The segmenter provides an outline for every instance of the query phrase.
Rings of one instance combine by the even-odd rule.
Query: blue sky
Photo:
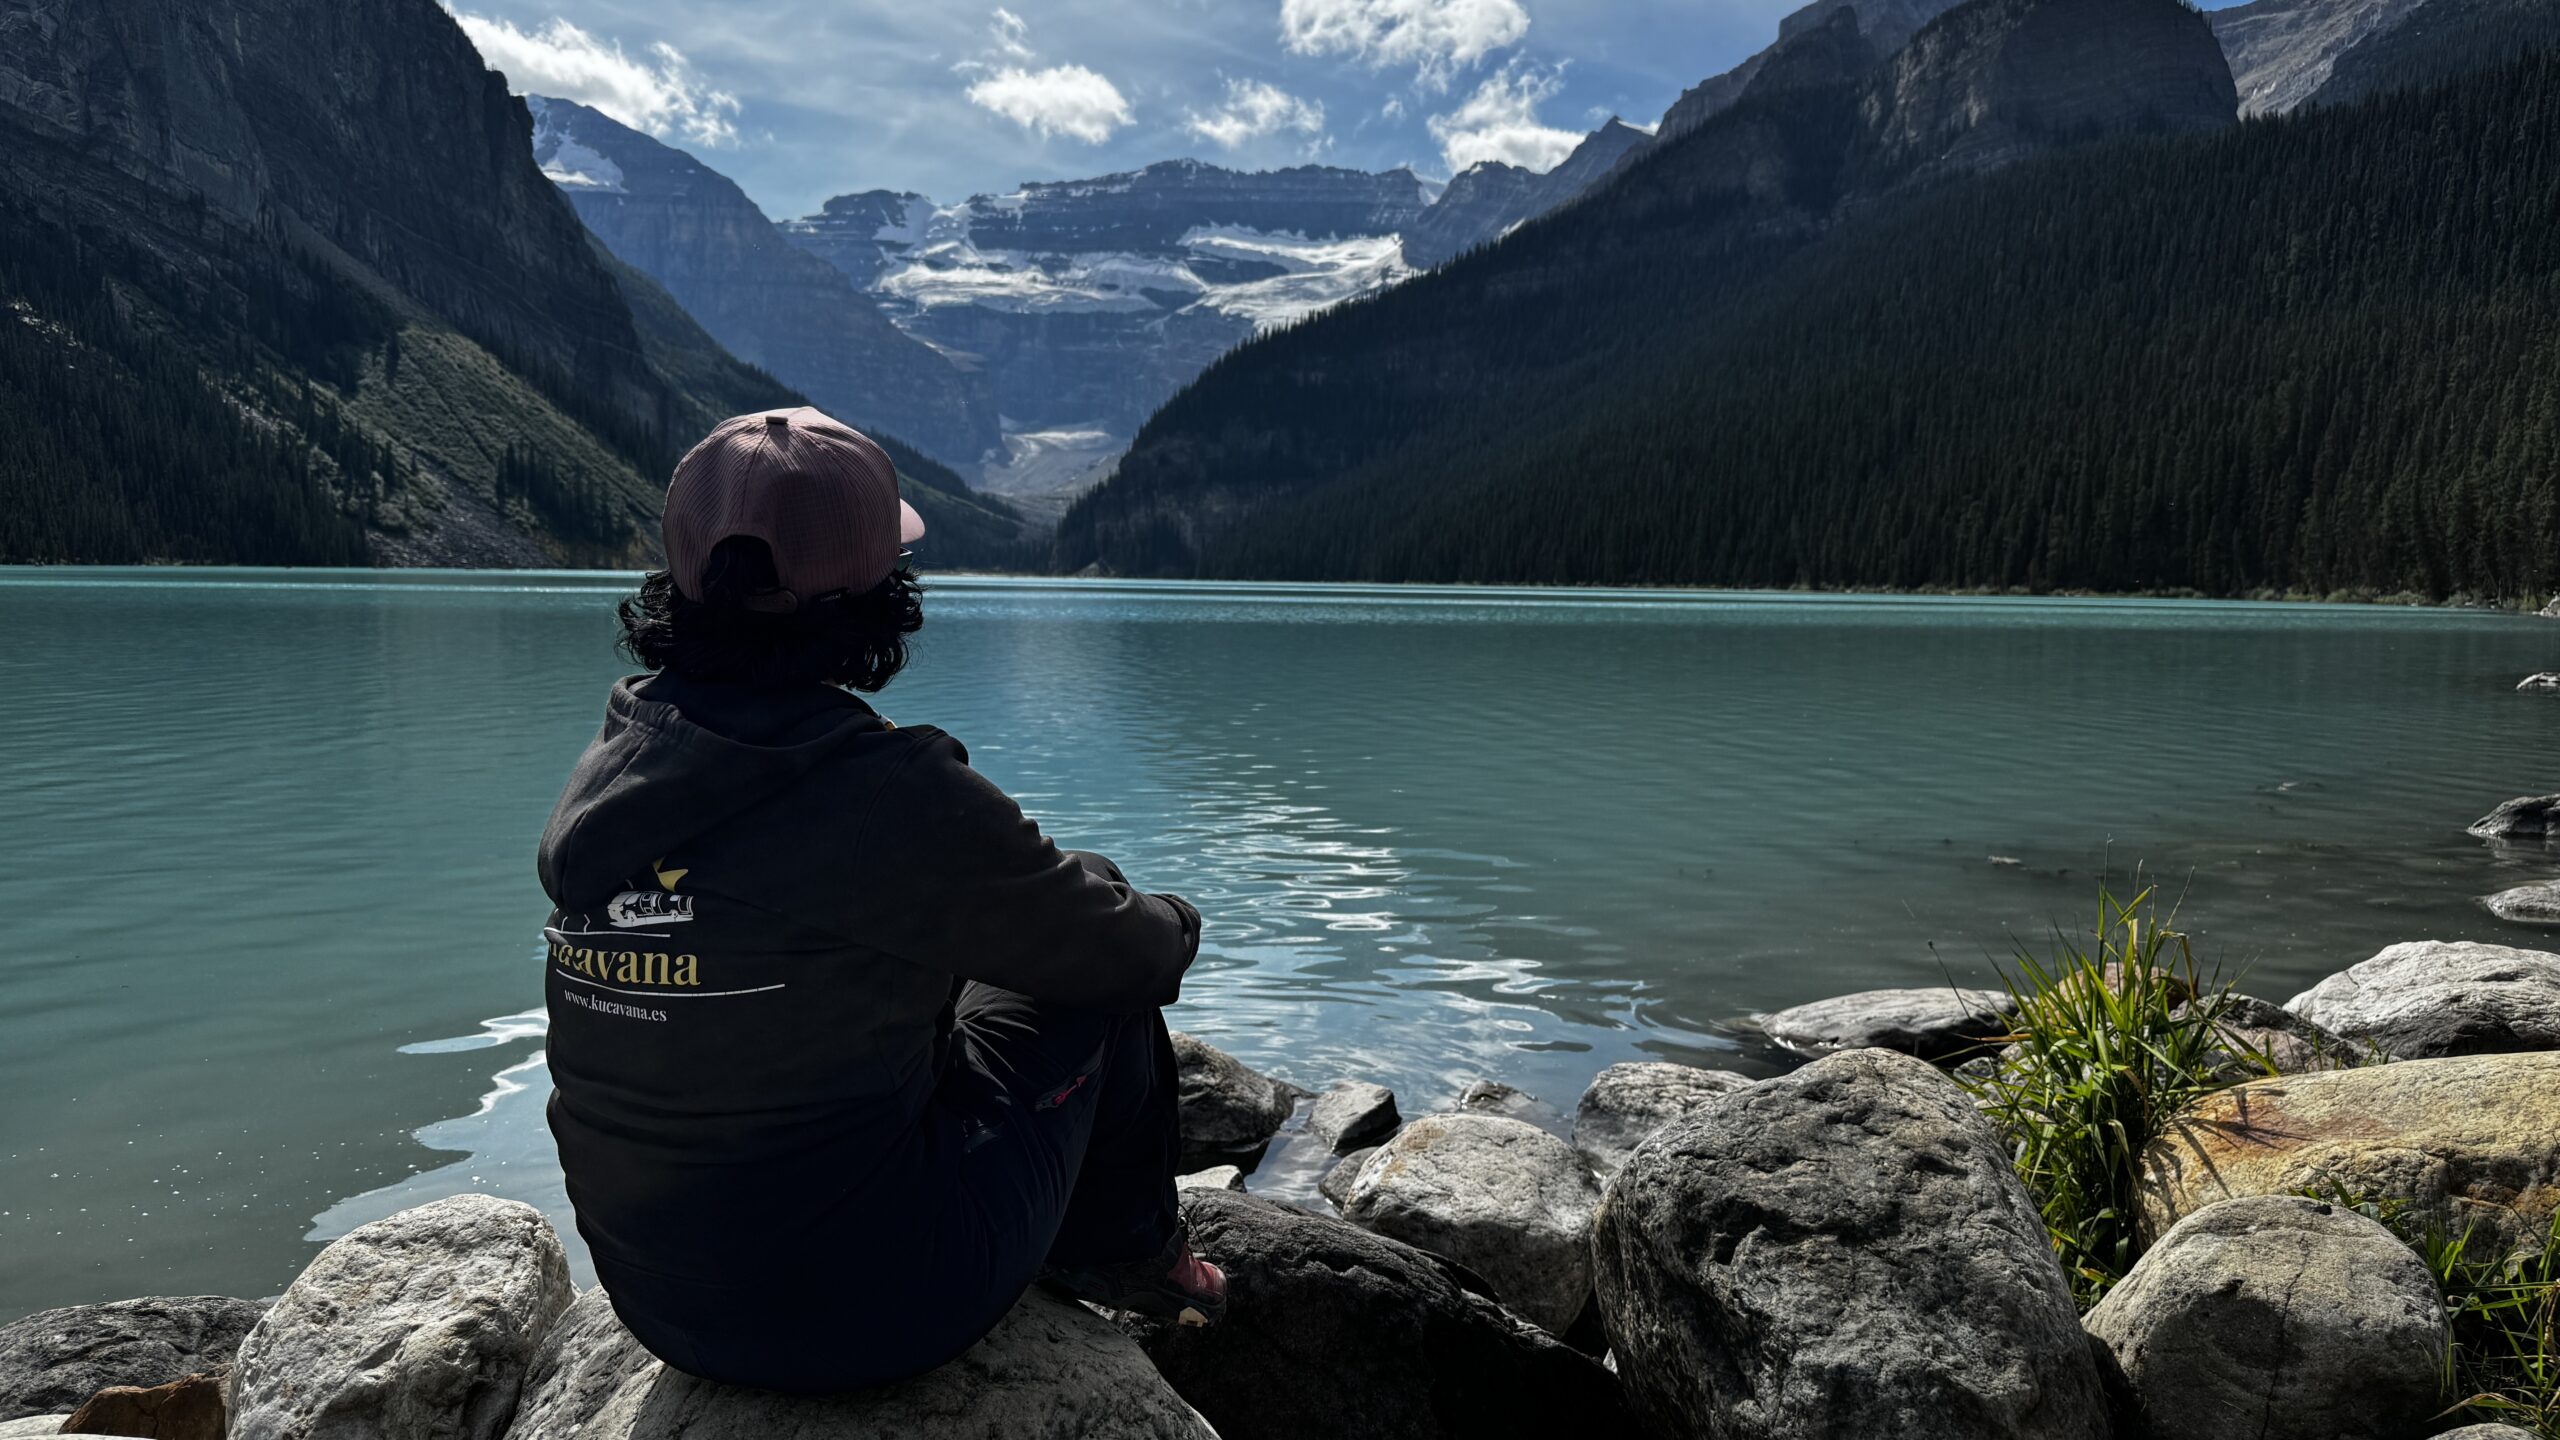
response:
[[[1405,164],[1438,178],[1481,157],[1544,165],[1612,112],[1649,126],[1684,87],[1730,66],[1774,37],[1778,17],[1804,0],[1006,0],[1003,5],[946,0],[447,0],[483,53],[520,90],[579,98],[688,150],[734,178],[776,219],[811,212],[827,195],[874,188],[920,191],[946,203],[1030,180],[1084,177],[1187,155],[1251,170],[1314,160],[1377,170]]]

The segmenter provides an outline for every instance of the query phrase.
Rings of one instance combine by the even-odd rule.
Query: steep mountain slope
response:
[[[1061,523],[1055,564],[1168,574],[1217,567],[1245,517],[1293,492],[1354,476],[1370,479],[1442,454],[1518,445],[1581,406],[1646,379],[1639,358],[1722,331],[1754,277],[1845,218],[1867,215],[1917,183],[2006,163],[2031,150],[2123,133],[2230,124],[2235,109],[2227,67],[2203,19],[2174,0],[1977,0],[1932,22],[1882,68],[1852,13],[1836,11],[1777,46],[1729,108],[1631,160],[1618,178],[1575,204],[1441,270],[1231,354],[1149,422],[1112,480],[1073,507]]]
[[[2081,148],[1917,195],[1804,249],[1732,296],[1726,323],[1628,339],[1627,352],[1516,428],[1431,436],[1255,510],[1253,525],[1221,530],[1201,568],[1223,574],[1373,578],[2420,595],[2538,603],[2560,585],[2560,153],[2549,118],[2560,105],[2560,59],[2548,54],[2455,83],[2199,136]]]
[[[1904,46],[1923,26],[1950,8],[1957,0],[1816,0],[1781,20],[1779,39],[1731,70],[1705,80],[1682,95],[1665,114],[1656,132],[1663,141],[1678,137],[1734,104],[1773,55],[1799,36],[1833,23],[1835,16],[1845,12],[1878,55],[1889,55]]]
[[[2560,43],[2560,7],[2547,0],[2254,0],[2210,14],[2241,90],[2244,114],[2281,114],[2310,103],[2345,104],[2395,88],[2429,84],[2500,65],[2532,51]]]
[[[952,463],[970,464],[999,442],[995,407],[984,377],[895,328],[872,301],[830,266],[790,245],[734,183],[687,155],[574,102],[532,97],[534,158],[613,254],[655,279],[723,346],[811,397],[820,407],[862,428],[894,434]]]
[[[432,0],[115,0],[76,6],[0,0],[0,199],[16,342],[4,384],[24,421],[0,460],[0,508],[16,512],[0,550],[13,557],[620,563],[647,554],[660,463],[672,454],[678,393],[647,361],[620,291],[529,156],[526,114]],[[164,416],[192,437],[183,445],[146,432]],[[103,409],[60,409],[75,394]]]
[[[1401,233],[1405,260],[1414,267],[1433,267],[1467,250],[1500,238],[1518,225],[1562,207],[1608,176],[1626,155],[1651,143],[1652,136],[1614,117],[1584,139],[1566,159],[1548,171],[1538,172],[1498,161],[1484,161],[1455,176],[1438,199]]]

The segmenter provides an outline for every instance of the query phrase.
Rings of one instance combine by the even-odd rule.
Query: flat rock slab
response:
[[[2476,1222],[2486,1247],[2540,1237],[2560,1200],[2560,1053],[2486,1055],[2411,1061],[2246,1082],[2206,1097],[2170,1123],[2144,1156],[2143,1225],[2149,1234],[2161,1235],[2186,1216],[2233,1197],[2313,1192],[2408,1205],[2416,1215],[2457,1232]]]
[[[1215,1432],[1167,1385],[1137,1346],[1094,1311],[1038,1290],[1029,1291],[995,1330],[962,1356],[921,1376],[878,1389],[833,1396],[799,1396],[725,1386],[670,1369],[647,1352],[621,1324],[603,1290],[580,1295],[536,1355],[509,1440],[956,1440],[1215,1440]]]
[[[548,1221],[529,1205],[482,1195],[461,1195],[433,1202],[358,1228],[323,1249],[242,1343],[232,1384],[232,1440],[331,1440],[360,1434],[371,1440],[495,1440],[511,1420],[536,1346],[570,1302],[574,1289],[561,1243]]]
[[[1215,1189],[1240,1191],[1245,1188],[1243,1171],[1238,1167],[1233,1165],[1220,1165],[1201,1171],[1176,1177],[1176,1189]]]
[[[2560,924],[2560,881],[2547,881],[2516,887],[2485,897],[2481,903],[2494,914],[2511,922],[2546,925]]]
[[[43,1414],[69,1415],[99,1391],[112,1386],[157,1386],[228,1363],[267,1307],[264,1302],[218,1296],[145,1297],[39,1312],[0,1328],[0,1420]]]
[[[2502,803],[2468,828],[2470,834],[2484,838],[2518,840],[2537,840],[2560,837],[2560,795],[2518,797]]]
[[[1342,1213],[1353,1223],[1452,1259],[1483,1276],[1503,1302],[1525,1318],[1559,1335],[1572,1325],[1590,1294],[1589,1232],[1601,1192],[1588,1167],[1564,1141],[1530,1124],[1504,1116],[1462,1113],[1417,1119],[1369,1157],[1352,1181]]]
[[[1731,1095],[1640,1145],[1612,1183],[1593,1238],[1600,1311],[1622,1378],[1652,1434],[1786,1440],[1867,1440],[2106,1440],[2111,1428],[2097,1367],[2038,1212],[2013,1173],[2005,1144],[1962,1089],[1927,1063],[1889,1050],[1840,1053]]]
[[[1635,1433],[1619,1384],[1602,1366],[1494,1303],[1483,1281],[1456,1263],[1344,1222],[1253,1197],[1195,1191],[1181,1199],[1193,1245],[1228,1274],[1231,1306],[1223,1324],[1204,1330],[1138,1321],[1147,1351],[1166,1378],[1229,1440],[1475,1440],[1495,1436],[1626,1436]]]
[[[68,1413],[20,1417],[0,1422],[0,1440],[47,1440],[60,1433],[60,1425],[69,1419]]]
[[[2405,1060],[2560,1048],[2560,954],[2488,944],[2426,941],[2396,944],[2294,996],[2285,1007],[2339,1035],[2371,1043],[2393,1058]]]
[[[1585,1091],[1576,1107],[1571,1143],[1603,1180],[1615,1174],[1636,1146],[1659,1129],[1755,1082],[1736,1072],[1664,1062],[1628,1062],[1605,1067]]]
[[[1257,1154],[1288,1120],[1305,1091],[1257,1071],[1219,1049],[1178,1030],[1170,1035],[1178,1069],[1179,1124],[1186,1169],[1198,1169],[1228,1158]]]
[[[2435,1278],[2418,1256],[2381,1225],[2348,1209],[2294,1196],[2258,1196],[2223,1201],[2189,1216],[2168,1231],[2086,1317],[2086,1327],[2113,1355],[2128,1401],[2152,1434],[2188,1440],[2403,1440],[2441,1408],[2440,1385],[2450,1337]]]
[[[1947,1059],[1980,1047],[2003,1034],[2016,1003],[2005,991],[1934,987],[1859,992],[1797,1006],[1766,1017],[1761,1024],[1774,1041],[1803,1053],[1818,1054],[1863,1048],[1885,1048],[1931,1060]]]
[[[1306,1125],[1311,1136],[1329,1152],[1339,1153],[1374,1145],[1391,1135],[1402,1122],[1392,1090],[1370,1082],[1344,1081],[1317,1096]]]

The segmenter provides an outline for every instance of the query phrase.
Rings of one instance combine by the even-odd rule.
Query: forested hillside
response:
[[[2546,55],[2445,85],[2197,137],[2122,141],[2047,157],[1880,207],[1760,272],[1724,252],[1603,270],[1536,260],[1579,240],[1552,221],[1440,277],[1238,354],[1157,417],[1115,483],[1071,515],[1060,559],[1128,570],[1254,576],[1769,585],[2389,593],[2538,600],[2560,583],[2560,64]],[[1459,382],[1424,392],[1405,382],[1456,358]],[[1552,355],[1573,326],[1599,327],[1567,364]]]

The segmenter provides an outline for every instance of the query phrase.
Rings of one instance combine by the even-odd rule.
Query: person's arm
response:
[[[1168,1005],[1178,997],[1180,979],[1196,955],[1200,930],[1198,912],[1179,898],[1137,892],[1106,859],[1059,849],[1004,793],[967,765],[965,749],[945,734],[929,733],[885,785],[869,810],[852,880],[856,895],[851,939],[914,963],[1062,1005],[1119,1013]]]

